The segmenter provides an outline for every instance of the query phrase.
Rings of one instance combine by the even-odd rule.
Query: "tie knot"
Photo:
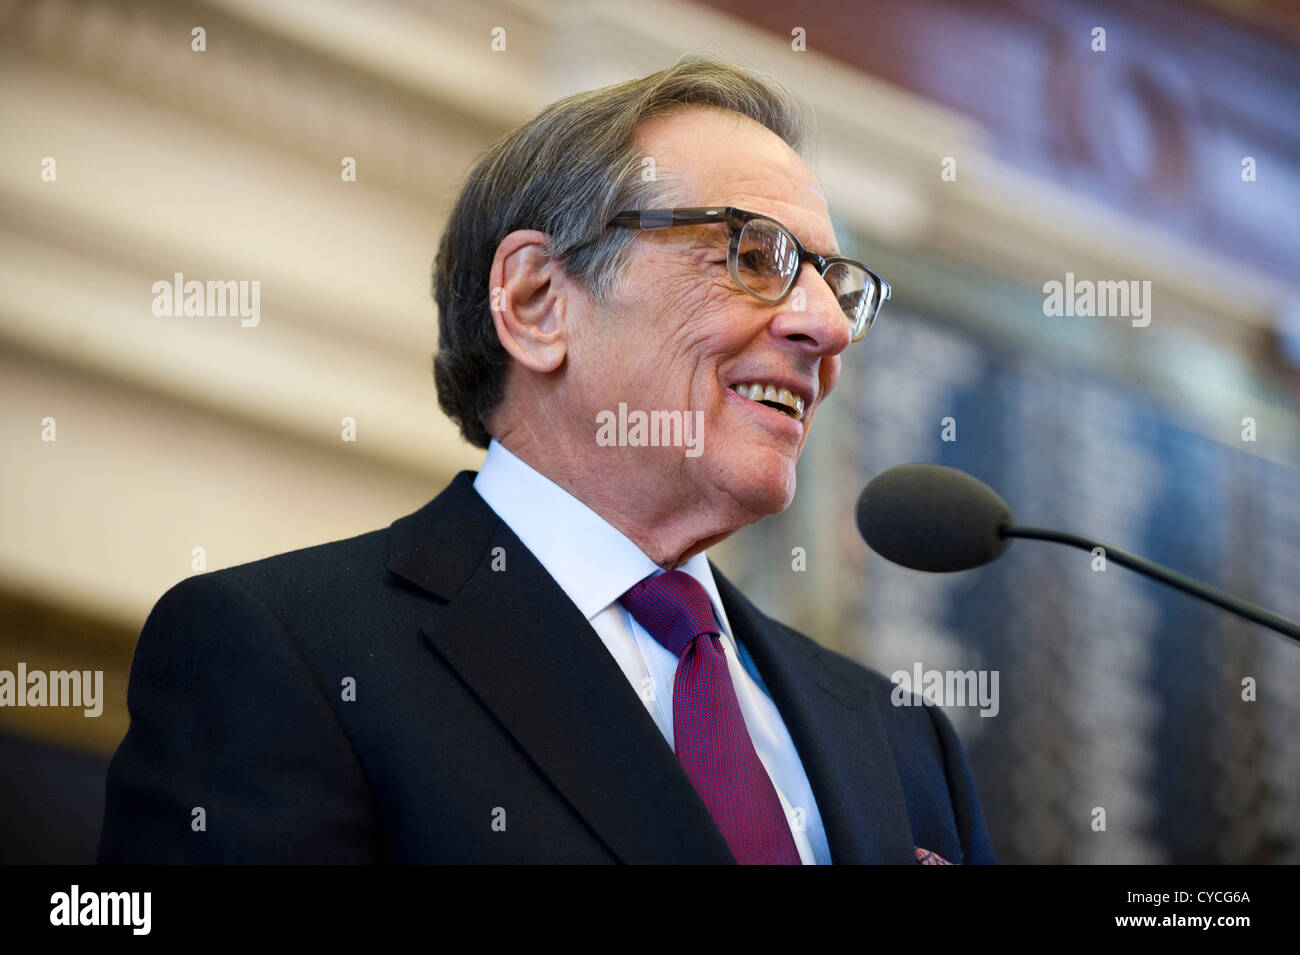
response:
[[[720,630],[708,595],[703,586],[687,573],[675,570],[643,579],[624,594],[619,600],[648,633],[679,658],[696,637],[704,633],[719,634]]]

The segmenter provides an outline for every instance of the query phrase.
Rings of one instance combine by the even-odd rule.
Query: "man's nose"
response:
[[[785,338],[800,343],[817,356],[831,356],[839,354],[851,343],[851,327],[834,291],[811,263],[803,263],[798,279],[779,309],[773,321],[773,332]]]

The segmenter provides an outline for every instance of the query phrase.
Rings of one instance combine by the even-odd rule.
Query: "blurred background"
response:
[[[982,669],[1000,673],[999,715],[948,707],[971,759],[994,844],[1005,863],[1300,862],[1300,647],[1114,566],[1099,574],[1083,552],[1022,540],[998,563],[960,575],[920,575],[869,556],[851,520],[857,492],[878,471],[913,460],[963,467],[1000,491],[1022,523],[1064,527],[1139,553],[1293,618],[1300,616],[1300,15],[1295,0],[1006,0],[607,2],[572,0],[212,0],[4,0],[0,19],[0,669],[103,670],[104,711],[0,707],[0,862],[92,862],[101,818],[105,765],[126,729],[125,687],[134,642],[154,600],[184,576],[378,528],[426,503],[458,471],[482,461],[438,411],[430,368],[437,326],[427,278],[445,215],[476,153],[557,97],[662,69],[686,52],[712,52],[778,75],[813,106],[819,132],[811,163],[825,185],[843,248],[891,280],[895,293],[869,337],[846,353],[842,380],[802,458],[796,504],[717,547],[712,557],[765,610],[877,670]],[[1151,282],[1151,322],[1045,315],[1043,285],[1075,279]],[[155,316],[153,283],[195,279],[260,281],[261,318]],[[1093,831],[1093,808],[1106,809],[1106,831]],[[795,547],[807,552],[807,571],[792,570]]]

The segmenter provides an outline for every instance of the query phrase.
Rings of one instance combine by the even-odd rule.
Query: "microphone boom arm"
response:
[[[1205,600],[1239,616],[1300,641],[1300,625],[1273,614],[1194,579],[1117,548],[1113,548],[1082,535],[1045,528],[1010,525],[999,526],[999,537],[1045,540],[1061,543],[1091,552],[1095,548],[1103,549],[1107,559],[1173,587]]]

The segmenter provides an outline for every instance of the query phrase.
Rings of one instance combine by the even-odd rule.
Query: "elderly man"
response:
[[[143,630],[129,684],[131,727],[111,765],[100,861],[742,863],[995,862],[967,761],[949,720],[933,707],[893,707],[889,681],[764,616],[706,560],[705,549],[792,502],[797,462],[818,407],[837,383],[841,352],[869,328],[889,288],[866,266],[841,257],[819,185],[799,154],[804,129],[787,96],[770,80],[712,59],[692,57],[659,74],[561,100],[493,146],[472,171],[451,215],[434,268],[441,334],[434,372],[441,406],[488,455],[479,473],[464,472],[422,509],[370,534],[187,579],[162,596]]]

